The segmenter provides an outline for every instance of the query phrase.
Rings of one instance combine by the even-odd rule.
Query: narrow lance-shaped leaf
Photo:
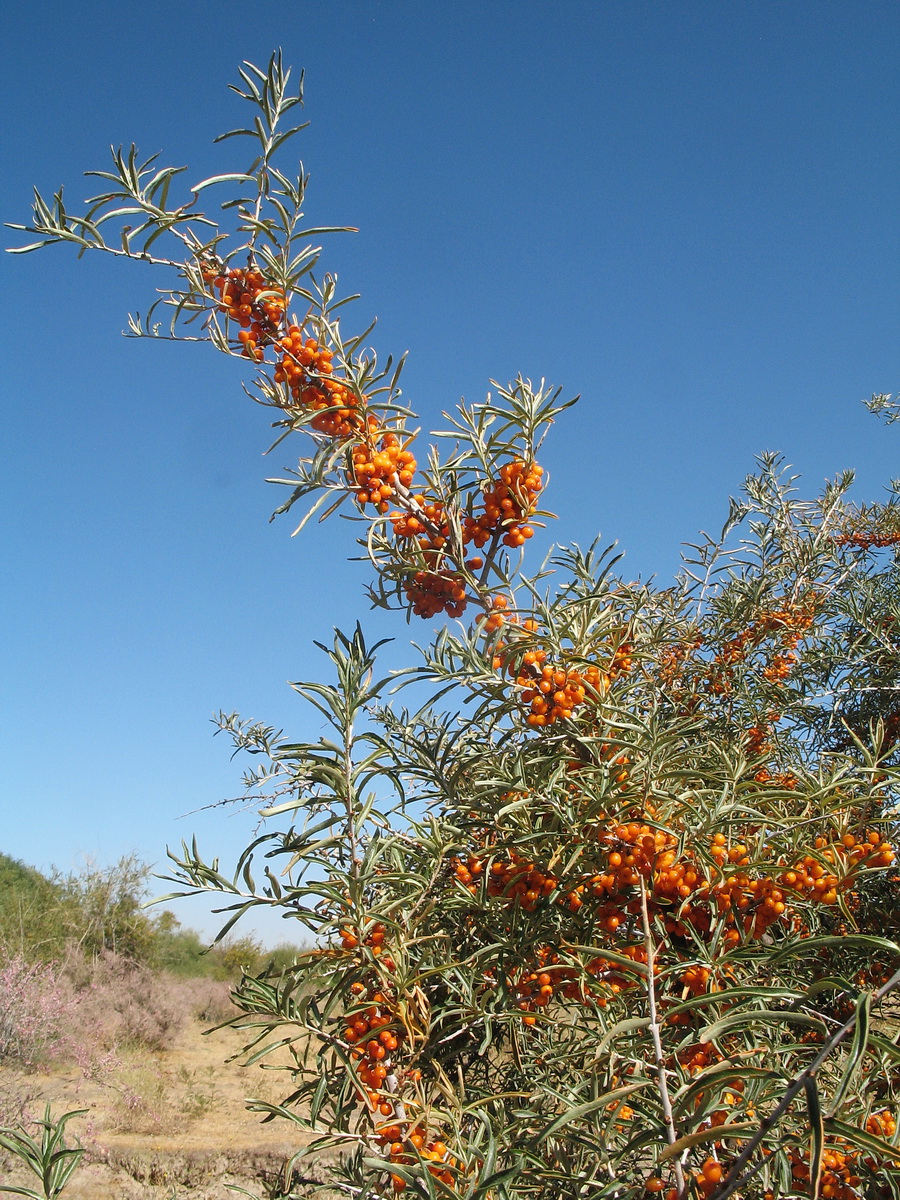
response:
[[[856,1010],[856,1022],[853,1033],[853,1038],[840,1082],[827,1112],[828,1117],[834,1116],[841,1108],[862,1066],[868,1045],[870,1024],[871,994],[864,993],[857,999]]]
[[[810,1166],[810,1193],[812,1200],[818,1200],[820,1192],[824,1151],[824,1123],[817,1082],[814,1077],[804,1078],[804,1090],[806,1098],[811,1137]]]

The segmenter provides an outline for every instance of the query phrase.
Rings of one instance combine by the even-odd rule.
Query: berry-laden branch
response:
[[[291,742],[263,723],[221,718],[237,747],[263,759],[247,787],[278,781],[262,827],[229,876],[192,844],[172,859],[177,892],[224,896],[225,928],[263,904],[302,924],[313,943],[289,969],[242,980],[239,1021],[255,1058],[276,1044],[293,1052],[291,1094],[280,1106],[254,1102],[257,1111],[288,1118],[331,1154],[331,1184],[349,1194],[382,1197],[392,1192],[491,1200],[579,1200],[589,1192],[612,1200],[803,1196],[850,1200],[876,1195],[899,1163],[897,1029],[857,1017],[896,985],[900,954],[895,853],[900,775],[900,597],[897,487],[886,504],[851,506],[849,473],[806,500],[776,455],[763,455],[720,535],[692,548],[679,577],[665,588],[619,576],[613,548],[563,549],[529,572],[532,536],[547,519],[548,476],[540,461],[545,433],[572,401],[521,378],[451,412],[427,448],[399,388],[404,358],[379,360],[365,331],[349,334],[335,277],[318,270],[326,228],[306,228],[302,210],[309,177],[282,170],[282,154],[301,127],[286,122],[302,99],[277,53],[264,70],[245,63],[236,93],[253,117],[223,137],[252,139],[252,161],[195,185],[178,204],[168,200],[181,172],[120,150],[84,217],[36,197],[29,250],[61,240],[167,270],[173,287],[131,329],[133,335],[207,341],[249,374],[244,391],[271,413],[277,446],[301,439],[305,452],[275,482],[290,490],[278,510],[326,520],[340,508],[360,524],[374,603],[432,622],[444,616],[416,669],[382,678],[360,628],[324,649],[335,681],[294,684],[326,728],[319,740]],[[411,713],[390,696],[408,676],[432,685],[431,699]]]
[[[860,1010],[858,1006],[851,1015],[829,1039],[810,1064],[791,1081],[778,1105],[760,1122],[759,1128],[730,1166],[728,1173],[722,1180],[720,1187],[713,1193],[712,1200],[726,1200],[747,1183],[752,1175],[758,1173],[761,1163],[747,1173],[746,1169],[754,1154],[769,1132],[777,1127],[779,1121],[789,1109],[798,1095],[815,1081],[817,1074],[832,1054],[853,1031],[858,1022]],[[898,970],[872,995],[871,1002],[873,1006],[878,1004],[900,985],[900,970]]]

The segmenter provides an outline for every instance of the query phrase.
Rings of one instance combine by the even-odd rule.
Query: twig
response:
[[[654,970],[655,960],[655,946],[650,925],[647,898],[646,880],[641,875],[640,882],[642,922],[648,969],[647,988],[650,1023],[649,1028],[654,1048],[655,1064],[668,1143],[673,1146],[678,1139],[666,1076],[664,1055],[656,1003]],[[674,1164],[679,1198],[686,1197],[686,1183],[681,1161],[677,1159]]]

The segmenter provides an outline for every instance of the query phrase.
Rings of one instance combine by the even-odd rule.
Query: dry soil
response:
[[[87,1080],[75,1065],[62,1063],[24,1076],[0,1066],[0,1088],[28,1093],[28,1111],[38,1116],[49,1102],[55,1115],[77,1108],[88,1111],[68,1124],[69,1142],[77,1138],[88,1151],[64,1193],[64,1200],[234,1200],[229,1184],[240,1185],[264,1200],[285,1159],[308,1141],[302,1132],[281,1118],[262,1125],[260,1115],[246,1111],[245,1097],[252,1096],[276,1103],[290,1091],[290,1075],[225,1061],[241,1047],[240,1034],[227,1028],[204,1036],[202,1026],[192,1021],[170,1050],[154,1054],[119,1052],[119,1062]],[[35,1178],[0,1156],[0,1182],[34,1186]],[[317,1179],[320,1167],[313,1160],[301,1166],[304,1174]]]

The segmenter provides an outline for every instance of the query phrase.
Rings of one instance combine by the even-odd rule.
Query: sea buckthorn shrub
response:
[[[245,389],[273,414],[278,439],[307,439],[279,510],[352,516],[372,567],[371,601],[434,626],[413,677],[433,687],[433,700],[408,712],[359,628],[326,648],[330,680],[295,685],[330,730],[317,742],[286,741],[265,725],[221,717],[237,748],[264,758],[247,785],[266,788],[265,825],[228,876],[191,846],[172,856],[175,890],[219,893],[232,923],[259,905],[280,910],[312,935],[313,945],[286,968],[244,977],[237,995],[249,1053],[290,1046],[294,1058],[283,1104],[249,1103],[306,1131],[306,1150],[330,1149],[330,1184],[347,1195],[558,1199],[562,1197],[878,1197],[899,1194],[900,1026],[891,993],[900,978],[895,860],[900,747],[900,619],[895,501],[859,509],[847,502],[848,474],[804,500],[776,457],[762,457],[720,535],[692,548],[673,586],[628,581],[608,550],[568,548],[529,568],[526,554],[552,484],[540,461],[543,436],[572,401],[521,378],[446,416],[449,425],[425,446],[399,390],[401,360],[381,362],[363,334],[346,334],[336,279],[313,274],[320,255],[301,219],[306,177],[291,179],[274,163],[291,133],[281,123],[299,101],[277,54],[265,70],[245,65],[237,91],[256,116],[240,133],[258,141],[252,168],[197,184],[192,197],[226,190],[219,217],[167,202],[174,171],[119,152],[85,218],[37,198],[33,247],[61,240],[126,256],[176,273],[160,304],[172,315],[167,336],[206,339],[254,376]],[[124,203],[130,222],[119,243],[105,241],[104,221],[120,219]],[[159,333],[155,312],[129,326],[136,337]]]

